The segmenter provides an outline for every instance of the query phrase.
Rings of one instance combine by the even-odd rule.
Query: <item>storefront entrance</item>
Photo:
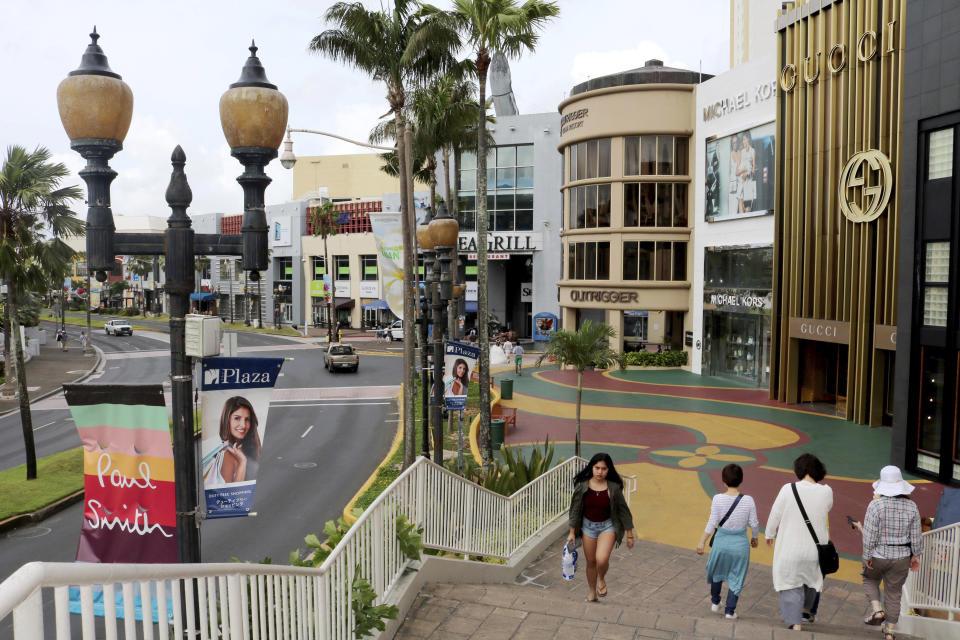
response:
[[[805,340],[799,340],[799,368],[798,375],[799,393],[798,397],[799,403],[815,410],[836,415],[846,415],[848,345]]]
[[[762,387],[768,385],[769,375],[769,357],[770,337],[769,316],[762,314],[743,314],[707,311],[704,314],[704,342],[703,346],[704,372],[709,375],[735,379]]]

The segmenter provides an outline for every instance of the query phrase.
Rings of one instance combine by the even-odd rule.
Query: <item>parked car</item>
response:
[[[338,343],[334,343],[329,345],[323,356],[324,366],[328,371],[332,372],[338,369],[344,369],[357,372],[359,364],[359,356],[352,345]]]
[[[128,321],[120,319],[107,320],[104,326],[105,334],[117,336],[122,335],[127,335],[132,336],[133,332],[132,328]]]
[[[398,340],[402,341],[404,338],[403,320],[396,320],[387,328],[387,336],[391,341]]]

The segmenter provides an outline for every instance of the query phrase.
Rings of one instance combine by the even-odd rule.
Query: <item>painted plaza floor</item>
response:
[[[600,450],[609,452],[621,474],[636,474],[640,484],[630,503],[638,535],[645,540],[694,549],[706,524],[713,494],[723,490],[720,473],[724,465],[734,461],[744,468],[742,491],[755,497],[762,529],[780,487],[794,480],[792,461],[803,452],[815,453],[829,469],[825,482],[834,490],[834,506],[830,514],[830,533],[841,554],[840,579],[860,583],[860,536],[844,522],[847,514],[860,521],[872,496],[872,482],[889,460],[890,429],[868,427],[770,400],[765,389],[745,388],[725,380],[692,374],[681,370],[592,371],[584,373],[581,421],[582,456],[588,458]],[[557,445],[557,458],[572,456],[575,432],[576,372],[546,367],[526,370],[520,378],[511,373],[497,375],[496,380],[514,379],[513,400],[503,400],[504,406],[517,408],[517,428],[509,433],[505,444],[521,446],[544,441],[547,436]],[[943,485],[908,477],[918,487],[913,495],[923,516],[933,516]],[[751,562],[771,565],[772,550],[763,544],[752,551]]]

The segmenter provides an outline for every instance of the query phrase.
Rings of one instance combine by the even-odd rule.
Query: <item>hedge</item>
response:
[[[658,353],[645,351],[631,352],[625,354],[625,365],[630,366],[678,367],[687,365],[688,353],[682,350],[676,351],[667,350]]]

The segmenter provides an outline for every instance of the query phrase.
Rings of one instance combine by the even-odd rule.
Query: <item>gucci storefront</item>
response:
[[[891,423],[895,355],[883,337],[896,332],[898,305],[897,271],[901,220],[899,189],[894,188],[902,153],[901,109],[904,61],[904,0],[875,0],[867,12],[859,2],[840,0],[827,3],[801,3],[777,17],[779,71],[776,126],[777,191],[774,241],[770,392],[772,398],[830,412],[860,424],[879,425]]]

